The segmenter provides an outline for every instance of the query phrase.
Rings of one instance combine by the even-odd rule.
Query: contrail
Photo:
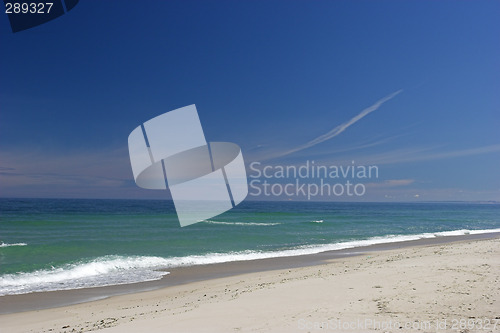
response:
[[[367,108],[363,110],[357,115],[348,121],[337,126],[328,132],[308,142],[290,150],[275,157],[281,157],[316,145],[320,143],[330,139],[340,134],[352,125],[363,118],[370,113],[376,110],[384,103],[392,99],[404,90],[401,89],[379,100],[375,103]]]

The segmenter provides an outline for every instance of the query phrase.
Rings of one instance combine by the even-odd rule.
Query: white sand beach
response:
[[[89,331],[116,332],[358,332],[376,331],[381,332],[492,332],[500,331],[500,238],[410,247],[377,252],[333,260],[321,265],[238,275],[184,284],[151,291],[112,297],[97,301],[56,308],[0,315],[1,332],[85,332]]]

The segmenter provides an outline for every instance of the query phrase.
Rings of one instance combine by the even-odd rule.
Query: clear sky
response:
[[[82,1],[70,12],[50,22],[28,30],[12,34],[6,14],[0,15],[0,43],[2,51],[0,77],[0,197],[151,198],[161,198],[169,193],[137,188],[133,180],[127,149],[127,136],[138,125],[162,113],[196,103],[207,141],[232,141],[241,146],[246,163],[257,161],[267,165],[299,165],[313,160],[324,165],[361,164],[379,166],[379,178],[368,182],[366,201],[500,200],[500,1],[126,1]]]

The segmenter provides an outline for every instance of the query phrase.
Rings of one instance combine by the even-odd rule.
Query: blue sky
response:
[[[93,1],[83,1],[67,14],[40,26],[13,34],[5,15],[0,15],[0,41],[2,48],[0,83],[0,197],[157,198],[168,196],[167,192],[143,190],[135,186],[128,158],[127,137],[136,126],[162,113],[195,103],[208,141],[233,141],[241,146],[246,163],[257,161],[270,165],[299,165],[312,160],[325,165],[358,164],[378,164],[381,176],[367,185],[367,201],[500,200],[500,21],[500,2],[495,1]],[[330,139],[285,155],[347,122],[375,103],[400,90],[398,94]]]

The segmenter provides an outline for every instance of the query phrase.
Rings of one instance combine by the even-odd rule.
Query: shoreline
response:
[[[157,332],[219,332],[242,331],[277,332],[318,332],[323,331],[354,332],[380,331],[387,332],[459,332],[459,322],[465,320],[468,324],[467,332],[495,332],[500,326],[498,308],[500,304],[500,266],[496,265],[500,256],[500,235],[496,234],[486,237],[457,239],[440,242],[415,242],[411,245],[399,244],[391,249],[382,248],[359,252],[355,255],[333,258],[325,254],[319,264],[245,273],[176,285],[154,290],[110,297],[101,300],[54,308],[0,315],[3,330],[10,332],[73,332],[104,331],[108,333]]]
[[[3,330],[10,332],[74,332],[103,331],[108,333],[149,332],[219,332],[242,331],[277,332],[318,332],[323,331],[354,332],[380,331],[387,332],[458,332],[459,321],[464,320],[473,325],[462,332],[495,332],[500,326],[500,317],[497,310],[500,305],[500,268],[496,263],[500,257],[500,235],[496,234],[488,238],[465,239],[429,244],[418,243],[408,247],[401,244],[391,249],[381,249],[345,257],[322,259],[324,264],[247,273],[176,285],[151,291],[115,296],[101,300],[48,309],[0,315]]]
[[[179,286],[229,277],[235,277],[240,275],[323,265],[333,260],[374,253],[414,247],[431,246],[456,242],[492,239],[500,238],[500,232],[493,233],[473,234],[454,236],[448,236],[370,245],[303,255],[258,259],[181,267],[169,268],[169,274],[158,280],[127,284],[88,288],[42,292],[14,295],[0,296],[0,315],[13,314],[25,312],[63,307],[102,300],[122,295],[129,295]]]

